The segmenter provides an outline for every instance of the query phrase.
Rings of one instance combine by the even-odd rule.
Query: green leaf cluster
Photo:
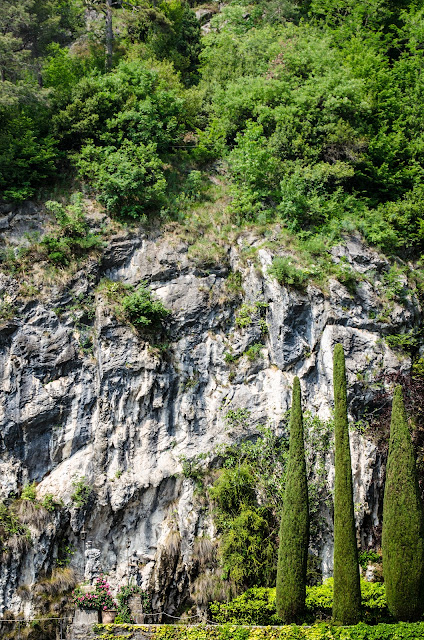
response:
[[[12,506],[0,503],[0,554],[7,552],[8,548],[7,542],[10,538],[15,537],[22,540],[24,543],[28,543],[31,539],[30,529],[22,523]]]
[[[137,585],[128,585],[126,586],[121,586],[118,591],[117,595],[118,611],[117,619],[115,619],[115,623],[125,623],[134,624],[134,620],[131,616],[131,611],[129,605],[129,601],[131,597],[136,596],[140,599],[140,603],[145,613],[149,613],[151,610],[151,602],[149,593]]]
[[[70,264],[74,260],[84,256],[97,249],[102,247],[103,243],[99,235],[95,234],[91,230],[84,211],[83,194],[74,194],[73,203],[66,207],[55,201],[47,201],[46,208],[55,215],[57,225],[51,232],[44,235],[41,240],[40,244],[47,254],[47,259],[52,263],[59,266],[65,266]]]
[[[72,485],[75,488],[71,496],[71,499],[76,508],[81,508],[85,507],[88,503],[93,491],[92,487],[88,484],[85,477],[80,477],[73,480]]]
[[[287,4],[298,12],[297,3],[283,3],[279,18],[269,21],[273,9],[272,2],[259,2],[260,9],[249,7],[249,19],[245,18],[248,6],[230,6],[214,20],[218,31],[207,36],[202,54],[202,86],[207,87],[210,119],[202,138],[202,145],[221,156],[226,147],[229,168],[235,188],[232,209],[236,222],[280,220],[291,230],[309,237],[325,230],[327,237],[337,236],[353,220],[369,239],[387,252],[418,251],[423,246],[422,151],[420,122],[423,117],[419,73],[423,13],[415,3],[390,3],[390,9],[380,3],[323,2],[312,2],[307,19],[284,21]]]
[[[212,602],[208,605],[214,622],[224,624],[224,623],[258,625],[280,625],[284,621],[277,615],[276,602],[276,588],[255,587],[248,590],[227,603]],[[391,622],[392,618],[388,610],[384,583],[371,583],[361,579],[362,608],[364,620],[372,624],[377,624],[381,622]],[[304,620],[310,621],[330,619],[332,614],[334,582],[332,577],[319,585],[306,587],[306,592]]]
[[[275,257],[273,260],[271,265],[268,269],[268,274],[272,276],[282,285],[286,285],[301,289],[306,286],[309,278],[309,274],[306,270],[296,266],[290,258],[286,257]]]
[[[238,445],[220,447],[217,452],[222,459],[223,468],[214,484],[209,490],[213,505],[214,518],[221,536],[219,548],[219,555],[223,574],[241,589],[255,585],[269,586],[275,581],[276,569],[276,560],[275,553],[278,525],[277,512],[284,489],[285,460],[287,453],[287,441],[283,438],[277,438],[269,428],[262,428],[255,441],[245,441]],[[227,414],[230,421],[248,420],[248,415],[239,409],[240,413]]]
[[[258,627],[244,628],[233,624],[188,626],[182,625],[161,625],[154,627],[139,625],[134,626],[124,625],[95,625],[95,634],[106,633],[98,637],[107,639],[129,637],[125,634],[148,633],[152,640],[400,640],[417,640],[421,638],[424,632],[424,623],[379,624],[374,626],[367,625],[362,623],[351,627],[337,627],[324,623],[320,623],[308,627],[292,625],[277,628],[269,627]]]
[[[231,226],[277,222],[300,243],[324,238],[324,252],[347,231],[360,230],[369,241],[387,253],[416,258],[424,249],[424,178],[423,109],[421,67],[424,12],[419,3],[411,1],[285,0],[235,0],[218,11],[204,35],[190,5],[182,0],[140,1],[135,8],[124,2],[112,3],[113,37],[111,56],[105,51],[106,31],[101,10],[87,20],[79,0],[5,0],[0,7],[0,23],[5,25],[0,34],[2,96],[0,100],[0,187],[3,201],[33,199],[56,181],[83,180],[112,215],[140,219],[187,218],[201,190],[194,195],[187,176],[204,169],[221,168],[230,202],[226,211]],[[300,288],[307,280],[304,273],[279,264],[280,279]],[[325,260],[316,262],[325,271]]]
[[[145,283],[141,283],[133,292],[125,296],[122,300],[122,306],[125,313],[129,320],[137,327],[146,327],[153,330],[157,330],[161,328],[164,321],[171,313],[159,299],[154,298],[152,292]]]

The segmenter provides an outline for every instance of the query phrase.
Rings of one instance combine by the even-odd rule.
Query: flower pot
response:
[[[100,619],[99,611],[97,609],[77,608],[74,615],[74,623],[75,627],[86,626],[91,626],[99,623]]]
[[[100,613],[102,613],[102,623],[105,624],[110,624],[114,623],[115,618],[117,614],[117,610],[104,610]]]

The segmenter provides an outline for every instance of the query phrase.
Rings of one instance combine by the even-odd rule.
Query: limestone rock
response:
[[[377,319],[382,307],[376,277],[388,268],[383,258],[353,238],[333,252],[335,261],[343,257],[358,273],[374,275],[360,284],[355,295],[334,279],[327,295],[311,284],[304,293],[280,285],[266,273],[273,254],[262,248],[259,253],[261,267],[241,264],[239,246],[227,252],[232,271],[242,271],[244,298],[231,297],[226,290],[227,265],[207,273],[190,264],[185,243],[133,234],[112,239],[100,264],[93,261],[74,276],[68,286],[52,288],[49,296],[29,303],[18,302],[14,278],[0,276],[0,285],[19,305],[19,315],[0,326],[0,448],[1,498],[6,498],[26,483],[36,481],[38,496],[52,495],[65,504],[48,527],[33,530],[33,545],[24,553],[17,548],[0,567],[0,610],[31,611],[31,595],[18,587],[35,583],[54,566],[60,540],[66,540],[72,551],[71,563],[80,577],[91,581],[103,570],[114,587],[130,580],[153,588],[155,611],[175,612],[188,594],[194,539],[202,534],[215,535],[210,516],[197,507],[193,481],[183,477],[181,459],[206,454],[203,465],[213,464],[217,444],[253,436],[257,425],[267,423],[281,434],[284,414],[289,407],[293,376],[300,376],[305,407],[323,418],[330,417],[332,405],[332,349],[338,341],[345,347],[351,419],[356,421],[362,404],[372,401],[374,380],[381,371],[408,371],[410,362],[391,351],[381,336],[410,328],[421,313],[415,301],[395,306],[383,320]],[[147,282],[172,313],[166,345],[153,347],[129,326],[118,322],[107,302],[94,289],[103,276],[131,284]],[[356,431],[351,439],[357,521],[364,541],[372,542],[372,528],[379,523],[382,477],[381,458],[375,444]],[[328,532],[315,542],[326,574],[332,572],[331,509],[323,510]],[[229,409],[248,408],[251,419],[246,430],[228,431],[224,416]],[[78,480],[92,487],[88,504],[79,508],[72,498]],[[91,321],[83,308],[71,310],[73,300],[82,298],[96,307]],[[259,359],[252,363],[243,354],[252,344],[264,342]],[[333,455],[326,455],[326,481],[331,491],[333,479]],[[233,376],[224,355],[230,351],[240,357]],[[244,328],[235,322],[242,302],[248,310]],[[82,337],[89,335],[91,350],[82,349]],[[88,533],[86,542],[80,536],[83,526]]]

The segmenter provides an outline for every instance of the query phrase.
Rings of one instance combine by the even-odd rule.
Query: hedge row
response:
[[[182,626],[164,626],[153,627],[134,625],[96,625],[96,632],[103,638],[121,638],[125,637],[136,640],[146,636],[152,640],[411,640],[424,639],[424,622],[414,623],[380,624],[371,626],[362,623],[348,627],[336,627],[326,623],[317,624],[309,627],[292,625],[277,627],[244,627],[227,625],[186,627]]]
[[[217,623],[269,625],[277,625],[282,624],[276,613],[275,589],[263,588],[252,588],[228,603],[209,603],[211,619]],[[361,579],[362,609],[363,620],[368,623],[391,622],[393,621],[388,611],[383,583],[371,583]],[[333,579],[331,578],[320,585],[306,588],[306,612],[305,621],[311,622],[331,618],[333,599]]]

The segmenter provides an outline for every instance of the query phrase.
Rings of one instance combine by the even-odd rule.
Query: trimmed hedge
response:
[[[281,625],[281,620],[276,616],[275,589],[263,588],[252,588],[228,603],[210,603],[209,607],[212,621],[219,623],[270,625]],[[393,621],[388,611],[384,583],[371,583],[361,579],[362,610],[363,620],[372,624]],[[331,577],[321,585],[306,588],[306,608],[305,621],[313,622],[314,620],[331,619],[333,599],[333,581]]]
[[[349,627],[335,626],[325,623],[320,623],[309,627],[292,625],[282,626],[278,628],[272,627],[244,627],[228,625],[216,626],[197,626],[193,627],[164,625],[155,627],[150,627],[146,625],[96,625],[95,629],[100,638],[116,639],[125,637],[136,640],[147,637],[153,640],[413,640],[424,639],[424,623],[379,624],[374,626],[370,626],[363,623]]]

